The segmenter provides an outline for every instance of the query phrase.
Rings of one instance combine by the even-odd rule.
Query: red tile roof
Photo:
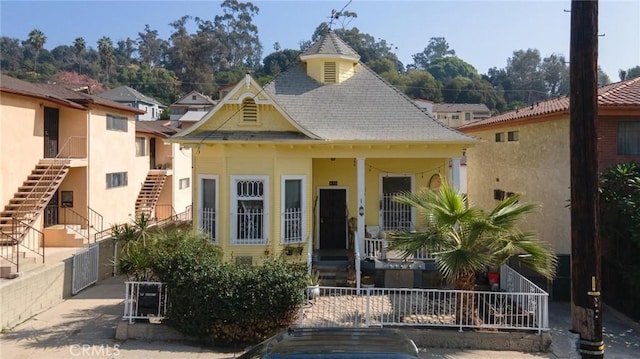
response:
[[[555,114],[569,113],[569,96],[563,96],[538,103],[512,111],[491,117],[487,119],[475,122],[459,127],[460,131],[479,127],[490,126],[511,121],[539,117],[546,115]],[[602,86],[598,90],[598,102],[599,108],[636,107],[640,110],[640,78],[637,78]]]

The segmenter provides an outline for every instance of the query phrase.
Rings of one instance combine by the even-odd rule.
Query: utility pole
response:
[[[580,335],[579,350],[582,358],[603,358],[604,348],[602,333],[602,306],[600,294],[601,284],[601,266],[598,227],[599,206],[598,201],[598,172],[596,127],[597,113],[597,64],[598,32],[598,0],[572,0],[571,14],[570,61],[570,156],[571,178],[571,232],[572,254],[571,258],[572,308],[572,330]]]

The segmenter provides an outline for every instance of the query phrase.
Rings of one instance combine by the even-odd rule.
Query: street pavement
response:
[[[181,343],[135,340],[115,341],[115,328],[122,317],[124,290],[123,278],[111,278],[95,285],[22,323],[11,330],[0,335],[0,359],[44,358],[49,359],[88,358],[108,358],[112,359],[129,358],[161,359],[168,358],[204,358],[211,359],[236,358],[244,348],[231,349],[202,347]],[[429,348],[421,349],[421,358],[471,359],[580,358],[575,349],[575,336],[567,331],[571,326],[570,307],[568,303],[551,303],[549,316],[553,343],[550,353],[524,353],[509,351],[500,351]],[[603,332],[606,347],[605,358],[628,359],[640,358],[640,326],[609,310],[605,310]]]

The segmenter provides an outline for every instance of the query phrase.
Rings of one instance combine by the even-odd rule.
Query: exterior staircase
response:
[[[4,272],[7,266],[15,265],[18,272],[21,255],[20,249],[26,249],[44,257],[43,233],[33,227],[69,171],[69,160],[57,159],[45,159],[40,161],[32,172],[18,189],[14,196],[0,213],[0,259]]]
[[[149,218],[151,218],[153,214],[161,192],[167,177],[167,174],[165,170],[150,170],[147,175],[136,201],[135,211],[137,217],[143,214]]]
[[[347,251],[317,251],[314,255],[312,267],[319,272],[319,281],[321,286],[336,286],[340,287],[347,286],[355,282],[355,274],[353,264],[353,260]]]

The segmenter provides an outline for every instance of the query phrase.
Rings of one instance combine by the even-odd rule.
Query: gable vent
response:
[[[257,108],[256,104],[253,99],[245,99],[243,102],[243,122],[257,122]]]
[[[327,83],[336,83],[337,81],[336,64],[336,62],[325,62],[324,65],[324,82]]]

